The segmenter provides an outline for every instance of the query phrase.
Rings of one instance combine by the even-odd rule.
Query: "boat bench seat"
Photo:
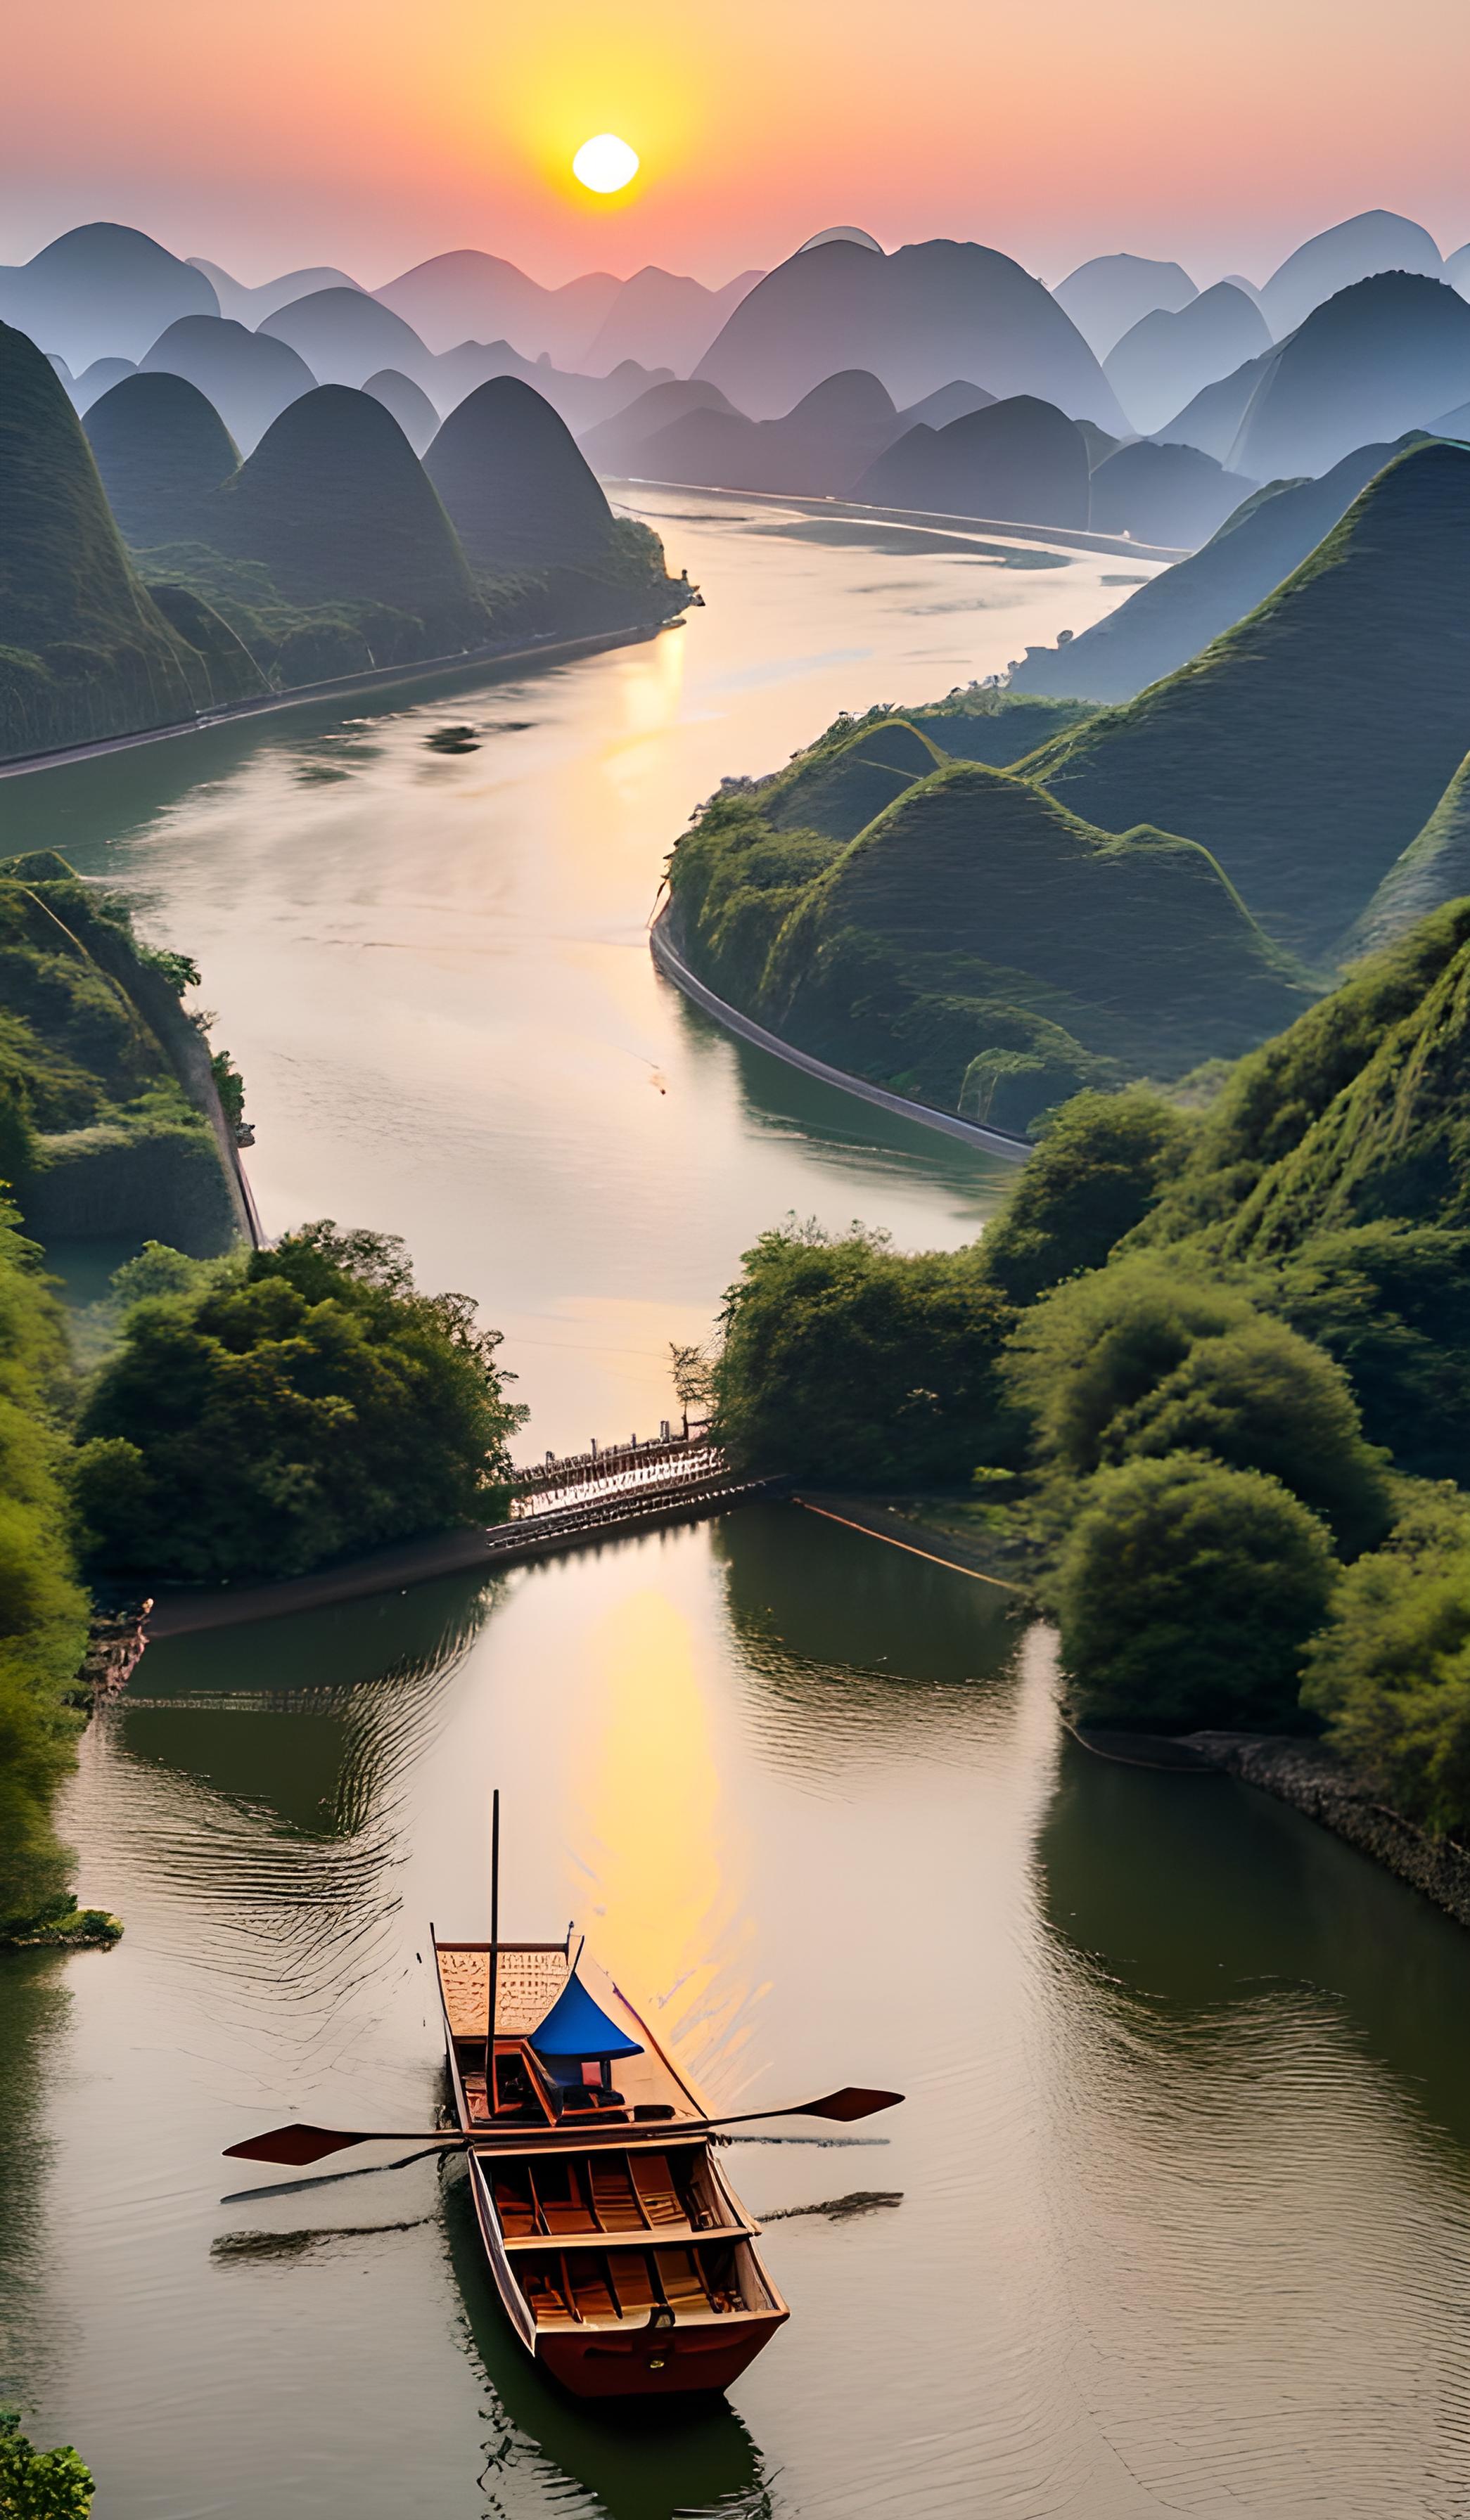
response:
[[[677,2192],[666,2157],[653,2153],[647,2156],[633,2155],[630,2160],[631,2179],[644,2215],[651,2226],[685,2225],[689,2219],[684,2205]]]
[[[592,2205],[600,2227],[609,2232],[638,2230],[646,2228],[645,2218],[639,2204],[626,2162],[620,2159],[592,2161],[588,2167],[588,2184]]]
[[[739,2312],[745,2306],[736,2290],[709,2280],[696,2255],[686,2248],[663,2248],[650,2253],[637,2250],[567,2254],[527,2267],[522,2276],[523,2292],[538,2324],[628,2319],[643,2324],[657,2308],[666,2305],[678,2321]]]

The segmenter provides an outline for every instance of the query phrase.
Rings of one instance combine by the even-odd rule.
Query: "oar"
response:
[[[431,2131],[343,2131],[292,2123],[226,2148],[224,2155],[303,2168],[337,2151],[370,2141],[390,2141],[450,2148],[502,2142],[524,2146],[528,2138],[540,2139],[550,2130],[522,2127],[437,2133]],[[626,2142],[631,2135],[671,2138],[793,2115],[805,2115],[849,2124],[899,2103],[902,2093],[845,2086],[814,2100],[716,2119],[625,2122],[616,2127],[594,2121],[561,2121],[555,2132],[574,2136],[578,2143],[590,2138]]]

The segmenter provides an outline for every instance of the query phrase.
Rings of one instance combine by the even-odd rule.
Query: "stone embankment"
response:
[[[1374,1798],[1370,1787],[1355,1777],[1325,1746],[1312,1740],[1204,1732],[1183,1737],[1217,1767],[1294,1806],[1402,1878],[1464,1926],[1470,1926],[1470,1855],[1452,1841],[1435,1837]]]

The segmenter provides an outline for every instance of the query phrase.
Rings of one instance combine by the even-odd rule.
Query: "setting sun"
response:
[[[612,133],[604,133],[584,141],[573,159],[573,173],[585,188],[600,194],[611,194],[622,190],[639,170],[639,157],[627,143]]]

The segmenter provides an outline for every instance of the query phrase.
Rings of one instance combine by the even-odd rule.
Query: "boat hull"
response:
[[[605,2333],[592,2337],[559,2334],[537,2336],[536,2362],[567,2391],[578,2397],[592,2399],[651,2398],[725,2392],[740,2376],[782,2322],[781,2314],[742,2322],[733,2333],[705,2336],[693,2329],[640,2330],[625,2338]]]

